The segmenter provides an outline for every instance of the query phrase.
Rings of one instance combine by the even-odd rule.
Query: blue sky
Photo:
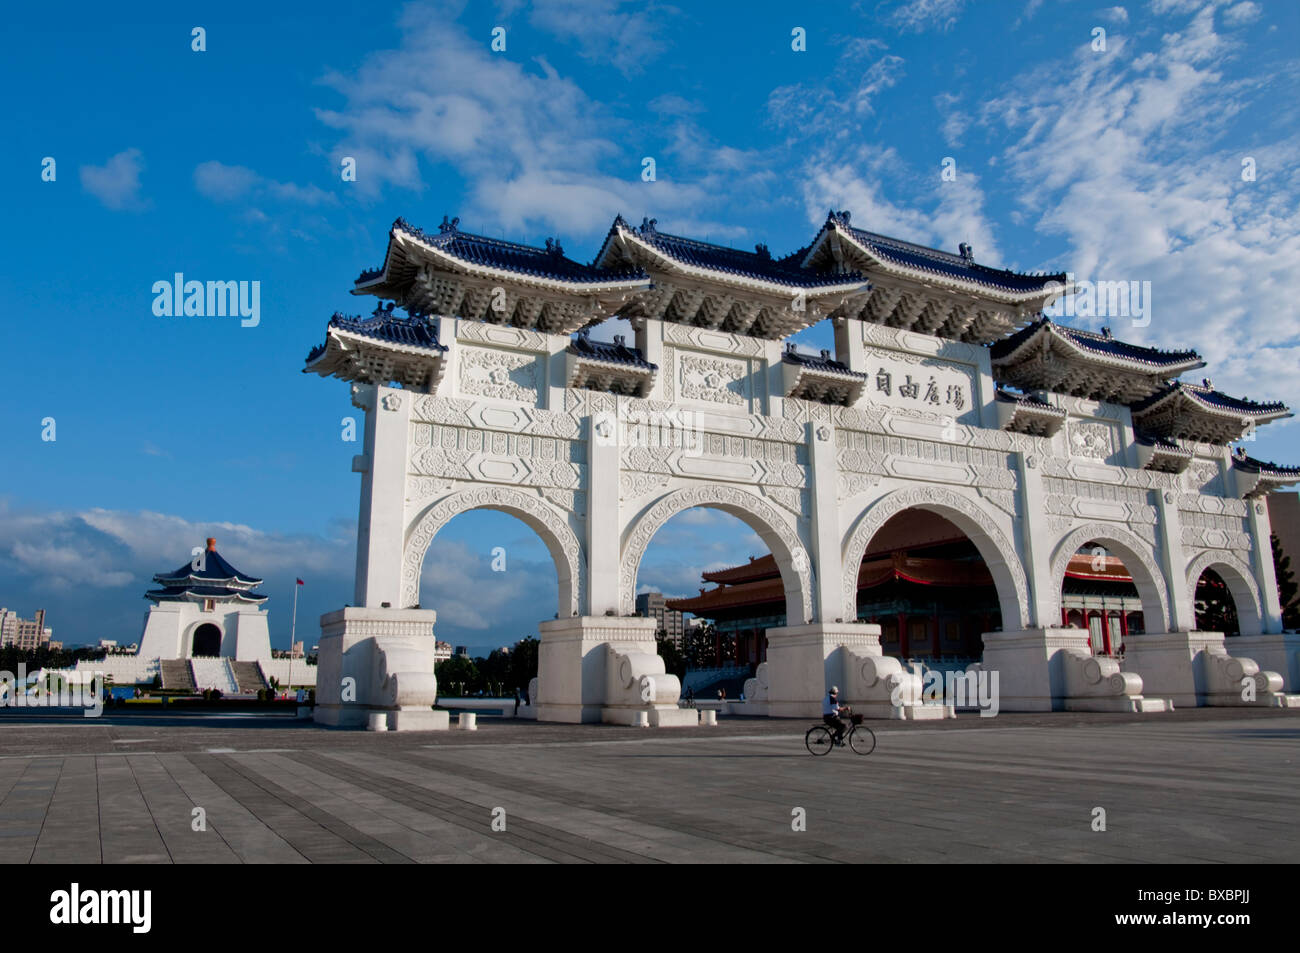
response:
[[[850,4],[723,3],[702,5],[545,0],[472,5],[311,3],[286,14],[264,4],[136,5],[131,13],[89,4],[26,5],[8,13],[0,63],[6,98],[1,289],[9,354],[0,399],[0,603],[29,614],[44,605],[59,639],[137,639],[151,573],[177,566],[209,534],[240,569],[266,577],[274,641],[287,644],[293,577],[304,577],[299,632],[313,641],[317,616],[350,600],[358,484],[339,422],[354,413],[345,384],[299,373],[331,312],[368,312],[371,302],[347,294],[356,273],[381,261],[387,227],[398,214],[429,228],[451,213],[469,230],[539,243],[554,234],[573,258],[591,259],[613,215],[658,217],[660,229],[784,254],[809,241],[830,207],[852,209],[855,224],[948,249],[969,241],[979,262],[1020,269],[1069,270],[1081,278],[1152,281],[1152,323],[1137,329],[1110,322],[1118,337],[1166,347],[1196,346],[1221,390],[1300,405],[1300,211],[1300,4],[1174,0],[1112,5],[1083,2],[896,0]],[[453,521],[427,558],[422,601],[441,610],[440,637],[482,648],[515,641],[554,612],[554,571],[539,540],[510,517],[478,512]],[[665,528],[647,556],[639,585],[692,594],[701,571],[766,551],[746,527],[718,513],[687,513]],[[151,285],[178,272],[200,280],[261,281],[261,323],[245,329],[237,318],[155,317]],[[1250,453],[1300,464],[1294,423],[1264,428]],[[509,551],[506,573],[489,571],[494,545]],[[357,181],[340,180],[342,157],[357,158]],[[655,157],[657,181],[641,181],[642,157]],[[830,346],[827,328],[805,332],[808,344]],[[494,27],[505,27],[506,51],[490,50]],[[193,27],[206,30],[206,51],[191,50]],[[956,181],[940,179],[944,157],[956,160]],[[793,28],[806,30],[806,51],[791,50]],[[57,440],[42,441],[42,419],[53,417]],[[43,158],[55,159],[55,181],[41,181]]]

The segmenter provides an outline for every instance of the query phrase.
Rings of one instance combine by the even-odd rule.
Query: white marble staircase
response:
[[[196,689],[202,691],[214,688],[220,690],[223,695],[237,695],[239,689],[230,667],[229,660],[225,658],[205,658],[195,657],[190,660],[191,668]]]

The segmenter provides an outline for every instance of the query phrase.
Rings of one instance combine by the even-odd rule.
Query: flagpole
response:
[[[291,685],[293,653],[296,636],[296,613],[298,598],[298,591],[300,587],[295,576],[293,612],[291,627],[291,637],[288,676],[289,684],[285,687],[291,690]]]

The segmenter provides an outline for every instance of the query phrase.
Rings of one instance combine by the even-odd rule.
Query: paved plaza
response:
[[[1080,714],[969,716],[941,723],[876,722],[878,749],[866,758],[843,749],[815,759],[802,746],[803,721],[730,719],[713,728],[655,730],[482,720],[479,732],[390,734],[325,730],[288,718],[163,718],[128,716],[91,721],[42,714],[0,718],[0,863],[611,862],[1283,862],[1297,859],[1299,717],[1294,712],[1199,710],[1152,716]],[[1105,808],[1106,831],[1091,830],[1096,807]],[[206,831],[192,830],[195,807],[205,813]],[[806,811],[806,830],[794,831],[795,808]],[[505,830],[493,830],[493,815],[503,808]]]

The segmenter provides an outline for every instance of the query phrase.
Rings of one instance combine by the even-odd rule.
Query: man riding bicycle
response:
[[[847,727],[844,721],[840,716],[850,710],[848,706],[841,706],[838,702],[839,690],[837,686],[832,686],[822,703],[824,723],[834,729],[833,741],[836,745],[843,746],[843,737]]]

